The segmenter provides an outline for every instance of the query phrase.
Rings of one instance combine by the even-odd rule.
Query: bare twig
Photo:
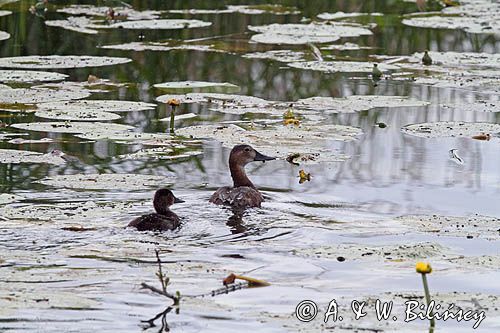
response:
[[[160,281],[162,288],[161,290],[157,288],[146,283],[141,283],[141,287],[144,289],[148,289],[153,292],[161,295],[171,299],[174,301],[174,306],[179,305],[180,299],[180,294],[178,291],[175,296],[167,291],[167,287],[169,283],[169,278],[164,276],[161,265],[162,263],[159,255],[159,251],[158,249],[155,250],[158,266],[158,270],[157,274],[156,274]]]

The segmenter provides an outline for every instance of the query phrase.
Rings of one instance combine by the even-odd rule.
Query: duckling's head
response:
[[[229,161],[230,165],[236,165],[243,166],[251,162],[256,161],[262,161],[264,162],[270,160],[274,160],[276,157],[270,157],[262,154],[257,151],[249,145],[235,145],[231,151]]]
[[[168,211],[168,207],[169,207],[175,203],[180,203],[184,202],[184,201],[174,196],[174,195],[169,189],[163,188],[165,189],[160,189],[156,191],[153,201],[153,204],[155,209],[157,213],[161,214],[167,211]]]
[[[379,66],[377,65],[379,64],[375,63],[372,65],[376,68]]]

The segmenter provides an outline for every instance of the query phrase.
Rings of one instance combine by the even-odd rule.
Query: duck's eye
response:
[[[246,153],[247,152],[250,152],[250,148],[245,148]]]

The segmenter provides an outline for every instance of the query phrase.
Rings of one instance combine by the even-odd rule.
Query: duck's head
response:
[[[262,154],[257,151],[249,145],[235,145],[231,151],[229,161],[230,165],[235,165],[244,166],[249,163],[255,161],[261,161],[263,162],[276,159],[274,157],[270,157]]]
[[[374,62],[373,67],[377,68],[379,66],[377,65],[379,64],[375,63]]]
[[[168,208],[169,207],[175,203],[183,203],[184,201],[174,196],[174,194],[169,189],[163,188],[165,189],[160,189],[156,191],[153,201],[153,204],[156,211],[160,214],[165,212]]]

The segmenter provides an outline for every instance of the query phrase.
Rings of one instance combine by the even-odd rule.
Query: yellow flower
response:
[[[173,106],[178,106],[180,105],[180,101],[178,99],[172,98],[168,100],[167,103],[168,105]]]
[[[296,119],[285,119],[284,118],[283,123],[285,126],[288,125],[292,125],[299,126],[300,124],[300,120]]]
[[[311,179],[310,173],[306,173],[302,168],[299,172],[299,183],[301,184],[305,182],[306,181],[310,181]]]
[[[294,113],[293,113],[292,109],[290,109],[286,111],[283,115],[283,119],[294,119],[295,117]]]
[[[419,262],[416,265],[416,271],[419,273],[424,274],[428,274],[432,272],[432,269],[430,264],[429,263]]]

